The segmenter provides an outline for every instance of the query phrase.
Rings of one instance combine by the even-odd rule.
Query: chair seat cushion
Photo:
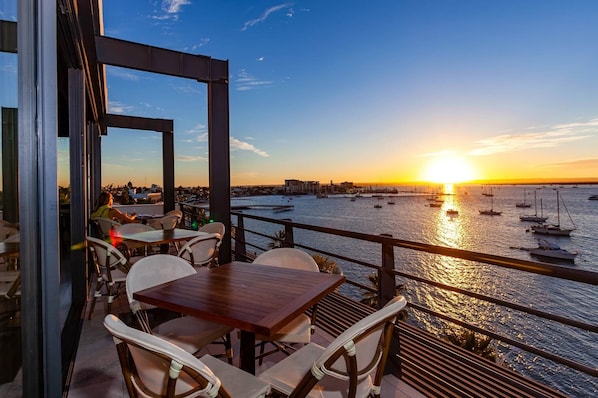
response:
[[[274,390],[288,396],[302,379],[310,370],[314,363],[320,356],[324,352],[325,348],[314,343],[310,343],[279,362],[258,376],[260,379],[270,384]],[[311,391],[308,397],[313,398],[342,398],[346,397],[348,386],[348,382],[327,376],[324,376],[319,382]],[[360,382],[357,388],[357,392],[356,397],[365,397],[369,396],[372,386],[371,378],[369,376]]]
[[[277,332],[274,336],[270,336],[256,335],[256,340],[271,341],[275,341],[287,343],[301,343],[306,344],[311,341],[311,320],[307,315],[303,314],[294,319]]]
[[[209,367],[212,371],[220,380],[232,397],[251,397],[264,396],[270,393],[270,385],[267,383],[244,371],[209,355],[203,355],[200,359],[205,365]]]
[[[162,337],[174,344],[191,353],[195,353],[205,346],[215,341],[228,333],[232,330],[230,327],[189,316],[185,316],[169,320],[157,326],[153,329],[153,333]]]

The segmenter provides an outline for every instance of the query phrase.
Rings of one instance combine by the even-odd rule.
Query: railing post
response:
[[[234,247],[235,255],[235,259],[247,259],[244,222],[244,218],[239,210],[237,217],[237,226],[235,229],[235,237],[234,235],[235,243],[235,249]]]
[[[396,295],[396,283],[395,276],[393,273],[395,267],[394,254],[394,245],[391,243],[382,242],[382,265],[378,273],[378,279],[379,283],[378,292],[378,298],[379,308],[381,308]],[[392,237],[392,234],[381,234],[381,236]]]
[[[293,228],[291,225],[285,225],[285,228],[284,243],[283,247],[287,247],[292,248],[294,247],[294,243]],[[290,219],[284,219],[282,220],[289,221],[293,221]]]

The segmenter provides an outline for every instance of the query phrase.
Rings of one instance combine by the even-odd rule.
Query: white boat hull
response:
[[[555,249],[537,248],[532,250],[531,248],[530,253],[537,256],[547,257],[564,260],[573,261],[577,255],[577,253],[573,253],[563,249]]]
[[[532,226],[531,228],[534,233],[542,234],[547,235],[566,236],[570,236],[573,229],[563,229],[558,226],[554,225],[540,225],[536,226]]]

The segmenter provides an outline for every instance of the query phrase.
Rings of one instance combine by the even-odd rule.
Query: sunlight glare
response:
[[[471,166],[464,158],[453,155],[443,155],[430,161],[423,173],[423,180],[436,183],[456,183],[470,181],[476,177],[474,169]]]

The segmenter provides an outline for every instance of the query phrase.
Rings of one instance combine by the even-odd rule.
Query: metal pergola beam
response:
[[[95,41],[98,62],[111,65],[174,76],[193,79],[203,83],[223,81],[228,83],[228,62],[201,55],[194,55],[117,39],[104,36],[96,36]]]
[[[229,100],[228,62],[201,55],[194,55],[103,36],[95,36],[96,59],[99,64],[110,65],[178,77],[193,79],[208,85],[208,112],[210,211],[210,217],[215,221],[224,222],[227,231],[231,231],[230,200]],[[232,256],[230,234],[226,234],[220,248],[220,261],[229,262]],[[170,154],[164,153],[163,161],[169,164],[170,158],[174,159],[173,142],[163,139],[163,152],[170,148]],[[169,190],[166,184],[170,184],[169,176],[164,177],[165,192]],[[172,175],[172,184],[174,184],[174,175]],[[165,210],[167,210],[167,204],[165,199]]]
[[[164,187],[163,193],[164,201],[164,213],[175,209],[174,180],[174,142],[173,138],[174,122],[170,119],[163,119],[139,117],[113,114],[106,114],[106,123],[107,127],[122,128],[150,131],[162,132],[163,183]]]
[[[12,21],[0,20],[0,52],[17,53],[17,23]]]

